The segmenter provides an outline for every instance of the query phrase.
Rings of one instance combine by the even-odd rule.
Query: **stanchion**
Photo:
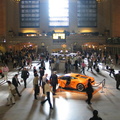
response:
[[[102,82],[102,89],[101,93],[104,93],[104,90],[103,90],[105,87],[105,78]]]

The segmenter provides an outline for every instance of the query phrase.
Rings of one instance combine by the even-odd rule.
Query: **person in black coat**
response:
[[[45,71],[45,67],[39,67],[40,78],[40,82],[39,85],[41,86],[43,76],[44,76]]]
[[[20,98],[21,96],[21,95],[18,90],[18,84],[21,85],[18,79],[18,74],[14,74],[16,75],[12,78],[12,83],[15,87],[16,93],[17,93]]]
[[[34,77],[37,75],[38,75],[36,67],[34,65],[33,69]]]
[[[88,120],[102,120],[102,118],[98,116],[98,112],[99,111],[95,110],[93,112],[93,117],[92,117]]]
[[[91,80],[92,79],[88,79],[88,82],[86,90],[87,97],[88,97],[86,101],[88,104],[92,104],[91,101],[93,95],[92,94],[94,91],[92,87]]]
[[[56,90],[56,86],[58,83],[58,77],[56,73],[58,72],[54,71],[52,75],[50,77],[50,81],[51,85],[53,88],[53,95],[57,95],[55,94]]]
[[[26,81],[29,76],[29,73],[27,69],[25,68],[24,67],[21,73],[21,78],[23,78],[24,84],[25,89],[27,86],[27,85]]]
[[[116,89],[120,90],[119,85],[120,87],[120,70],[118,73],[114,75],[116,82]]]

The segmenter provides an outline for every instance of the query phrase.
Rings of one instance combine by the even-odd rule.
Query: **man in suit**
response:
[[[18,79],[18,74],[14,74],[16,75],[12,78],[12,83],[15,87],[16,93],[17,93],[20,98],[21,96],[21,95],[18,90],[18,84],[21,85]]]
[[[24,84],[25,89],[27,86],[27,82],[26,81],[29,76],[29,73],[27,69],[25,68],[24,67],[21,73],[21,78],[23,78]]]
[[[50,82],[52,87],[53,87],[53,95],[57,95],[55,94],[56,90],[56,86],[58,83],[58,77],[56,73],[58,72],[54,71],[50,78]]]

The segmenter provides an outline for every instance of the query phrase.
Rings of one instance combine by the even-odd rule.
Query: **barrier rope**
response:
[[[0,83],[0,87],[1,86],[7,82],[4,80],[3,79]]]
[[[102,89],[101,93],[104,93],[103,88],[105,88],[105,84],[106,80],[104,79],[97,85],[92,87],[97,87],[101,85],[102,85]]]

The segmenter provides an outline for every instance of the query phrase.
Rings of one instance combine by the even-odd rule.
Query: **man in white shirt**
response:
[[[41,102],[41,106],[42,105],[48,100],[49,106],[50,104],[50,109],[53,109],[50,99],[50,92],[52,92],[51,89],[50,84],[48,80],[46,80],[46,83],[44,87],[45,89],[45,94],[47,95],[47,99],[45,99],[45,100]]]
[[[49,74],[45,74],[42,78],[42,84],[43,94],[45,94],[45,92],[44,88],[48,75]]]

